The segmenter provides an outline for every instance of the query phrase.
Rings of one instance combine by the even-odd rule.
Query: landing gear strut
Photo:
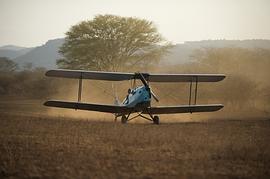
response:
[[[135,118],[140,117],[144,118],[145,119],[154,122],[152,123],[157,125],[160,124],[159,120],[159,116],[151,116],[153,115],[149,114],[150,117],[147,117],[143,115],[141,113],[139,114],[138,115],[133,117],[129,119],[130,114],[126,116],[127,115],[122,115],[121,118],[121,123],[124,124],[125,124],[129,121],[130,121]]]
[[[159,117],[158,116],[154,116],[153,119],[153,123],[158,125],[159,123]]]
[[[124,124],[128,123],[127,122],[127,118],[124,114],[121,119],[121,123]]]

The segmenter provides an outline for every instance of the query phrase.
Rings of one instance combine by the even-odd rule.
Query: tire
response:
[[[123,115],[121,119],[121,123],[124,124],[128,123],[127,122],[127,119],[125,115]]]
[[[159,117],[158,116],[154,116],[153,119],[153,123],[158,125],[159,123]]]

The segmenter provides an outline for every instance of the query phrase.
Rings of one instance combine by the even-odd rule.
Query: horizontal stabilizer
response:
[[[171,106],[160,106],[148,108],[148,111],[143,111],[143,113],[160,114],[166,114],[181,113],[185,113],[202,112],[211,112],[220,110],[224,106],[221,104],[210,104],[208,105],[189,105]]]
[[[46,72],[46,76],[53,77],[73,78],[78,79],[88,79],[97,80],[116,81],[120,81],[136,79],[140,79],[140,75],[137,74],[139,73],[132,73],[112,72],[94,71],[72,70],[63,70],[59,69],[57,70],[50,70]],[[159,74],[145,73],[141,73],[147,81],[152,82],[217,82],[223,80],[226,76],[222,74]]]
[[[82,103],[74,102],[62,101],[50,100],[52,101],[47,101],[43,104],[46,106],[64,108],[76,109],[85,110],[94,111],[112,113],[127,113],[131,110],[130,109],[124,106],[107,105],[101,104]]]

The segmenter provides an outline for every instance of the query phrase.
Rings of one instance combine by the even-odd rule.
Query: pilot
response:
[[[128,91],[128,95],[127,93],[125,104],[128,104],[129,102],[129,93],[130,95],[132,91],[129,87]]]

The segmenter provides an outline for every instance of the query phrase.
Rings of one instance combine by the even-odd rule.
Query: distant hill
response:
[[[25,47],[18,46],[12,45],[7,45],[0,47],[1,50],[10,50],[17,51],[22,50],[27,48]]]
[[[33,67],[43,67],[48,69],[52,68],[56,68],[56,60],[60,58],[61,57],[59,53],[58,54],[59,47],[63,44],[64,40],[65,39],[53,39],[55,40],[50,40],[45,43],[45,44],[32,49],[32,50],[25,54],[17,57],[14,60],[15,62],[19,64],[19,66],[23,66],[23,64],[30,63],[32,63]]]
[[[191,56],[194,51],[195,50],[207,48],[223,48],[227,47],[232,48],[245,48],[252,49],[257,48],[270,49],[270,40],[258,40],[254,39],[256,40],[213,40],[193,41],[186,41],[185,43],[181,44],[176,44],[175,47],[170,50],[171,53],[164,57],[162,63],[167,64],[171,64],[171,65],[175,64],[179,64],[187,62],[191,60],[190,56]]]
[[[7,57],[11,59],[14,59],[20,56],[25,54],[34,48],[29,48],[16,46],[12,45],[7,45],[5,46],[0,47],[0,57]]]
[[[199,48],[203,47],[215,48],[233,47],[246,48],[263,48],[270,49],[270,40],[256,39],[252,40],[212,40],[194,41],[189,41],[185,42],[186,45],[195,48]]]
[[[25,63],[32,63],[34,67],[43,67],[49,69],[53,68],[57,68],[56,63],[57,59],[62,58],[58,52],[60,46],[64,43],[64,38],[57,39],[50,40],[43,45],[33,48],[28,48],[13,46],[10,45],[6,46],[0,47],[0,56],[5,57],[12,59],[22,67]],[[255,48],[259,48],[270,49],[270,40],[205,40],[201,41],[188,41],[182,44],[176,44],[170,51],[170,53],[165,56],[162,61],[162,64],[171,64],[169,65],[185,63],[190,61],[190,57],[195,50],[206,48],[218,48],[231,47],[248,48],[250,49]]]

